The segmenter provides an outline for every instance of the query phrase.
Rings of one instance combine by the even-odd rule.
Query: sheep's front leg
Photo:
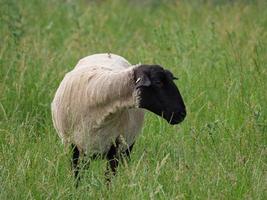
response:
[[[126,156],[129,162],[130,158],[130,154],[133,148],[134,144],[133,144],[124,152],[119,152],[119,145],[120,145],[116,140],[116,145],[112,145],[107,155],[107,161],[108,159],[106,174],[105,172],[106,178],[106,180],[108,184],[109,184],[111,180],[111,176],[115,176],[116,175],[116,171],[119,164],[120,159],[124,156]],[[111,173],[112,171],[112,175]]]
[[[133,148],[134,144],[134,143],[124,152],[128,160],[130,161],[130,157],[131,159],[130,154]]]
[[[114,175],[112,176],[116,175],[116,170],[119,164],[119,156],[120,158],[119,154],[118,149],[119,151],[118,144],[114,145],[112,145],[109,151],[106,156],[108,161],[107,165],[107,169],[105,174],[107,183],[110,183],[111,179],[111,176]],[[112,175],[111,173],[109,172],[112,172]]]
[[[78,185],[78,183],[80,179],[79,172],[79,162],[80,152],[76,145],[72,144],[71,146],[72,150],[72,154],[71,167],[74,174],[75,180],[77,181],[76,184],[76,188]]]

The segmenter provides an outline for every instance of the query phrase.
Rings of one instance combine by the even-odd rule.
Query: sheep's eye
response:
[[[161,86],[162,88],[164,84],[162,83],[164,82],[157,80],[159,81],[156,81],[154,82],[156,86],[161,88]]]

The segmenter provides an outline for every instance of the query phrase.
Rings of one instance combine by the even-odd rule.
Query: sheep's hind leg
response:
[[[75,179],[76,183],[76,187],[78,187],[78,184],[80,180],[79,171],[79,162],[80,152],[76,145],[72,144],[71,146],[72,150],[72,154],[71,167],[74,174]]]

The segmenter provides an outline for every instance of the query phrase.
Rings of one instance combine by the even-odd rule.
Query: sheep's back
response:
[[[75,69],[87,68],[94,67],[102,67],[107,68],[114,71],[123,69],[127,68],[132,65],[124,58],[118,55],[106,53],[102,53],[100,54],[96,54],[85,57],[81,59],[75,67]]]

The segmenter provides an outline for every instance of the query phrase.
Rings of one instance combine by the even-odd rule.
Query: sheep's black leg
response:
[[[107,183],[110,183],[111,179],[111,176],[114,175],[112,176],[116,175],[116,170],[119,164],[119,156],[120,158],[118,150],[119,149],[118,145],[119,145],[116,141],[116,145],[112,145],[109,151],[106,156],[107,160],[108,160],[106,173],[105,174]],[[111,173],[109,172],[112,172],[112,174]]]
[[[76,145],[72,144],[71,146],[72,150],[72,160],[71,164],[72,170],[74,174],[75,180],[77,181],[76,184],[76,188],[78,185],[78,183],[80,179],[79,172],[79,159],[80,153]]]
[[[125,152],[125,154],[128,160],[130,161],[130,154],[133,148],[134,144],[134,142]]]
[[[106,156],[107,160],[108,160],[106,173],[105,173],[108,186],[109,185],[111,178],[111,177],[116,175],[116,171],[118,166],[119,166],[119,161],[122,155],[120,154],[123,152],[120,152],[120,140],[118,137],[115,142],[110,148]]]
[[[109,184],[111,180],[111,176],[115,176],[116,175],[116,171],[120,161],[121,157],[126,155],[127,159],[130,160],[130,154],[133,148],[134,144],[133,144],[124,152],[119,152],[119,145],[120,145],[118,141],[116,141],[116,144],[111,146],[110,150],[109,151],[106,156],[108,161],[107,165],[107,169],[105,174],[106,176],[106,180],[108,184]]]

